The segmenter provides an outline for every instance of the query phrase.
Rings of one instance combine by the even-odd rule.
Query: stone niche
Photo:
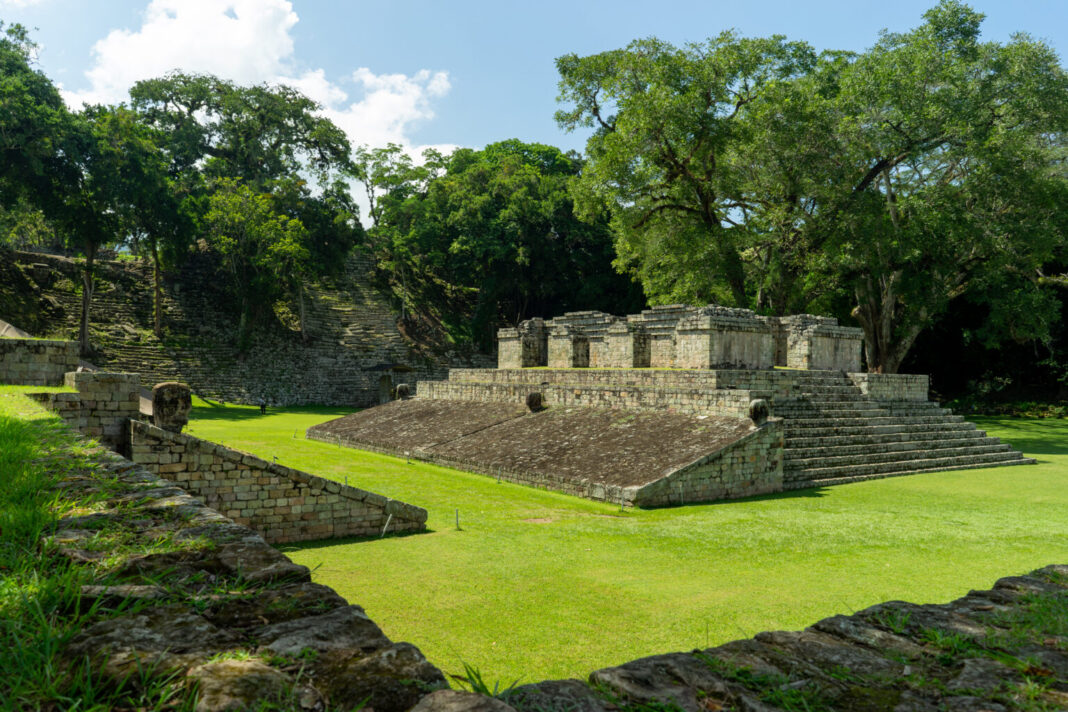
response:
[[[590,341],[584,332],[577,328],[565,325],[558,325],[551,328],[548,340],[548,367],[553,368],[584,368],[590,366]]]
[[[698,309],[695,315],[680,320],[676,329],[676,344],[675,367],[698,369],[720,368],[743,369],[771,369],[775,364],[775,341],[772,329],[766,321],[758,318],[751,310],[726,308],[710,306]]]
[[[619,318],[599,311],[581,311],[577,312],[568,312],[561,316],[554,318],[548,322],[549,327],[553,329],[565,327],[573,333],[581,334],[586,339],[588,351],[588,357],[585,365],[589,367],[605,367],[607,357],[607,344],[606,340],[607,330],[610,326],[619,320]],[[572,367],[560,362],[562,368]]]
[[[498,330],[498,368],[522,368],[546,366],[548,355],[548,334],[544,320],[539,317],[521,322],[518,328],[506,328]]]
[[[619,321],[608,328],[606,336],[606,352],[605,367],[626,368],[648,368],[650,364],[650,342],[649,335],[642,325],[631,322]]]

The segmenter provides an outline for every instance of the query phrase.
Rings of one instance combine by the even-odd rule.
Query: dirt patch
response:
[[[550,523],[554,521],[551,517],[541,517],[537,518],[528,518],[520,520],[527,523],[544,524]]]

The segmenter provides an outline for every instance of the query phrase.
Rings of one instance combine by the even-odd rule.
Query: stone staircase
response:
[[[783,418],[785,427],[784,456],[784,489],[793,489],[830,485],[916,473],[1035,463],[967,421],[930,401],[889,401],[867,398],[845,374],[830,372],[810,372],[797,375],[798,395],[773,400],[773,415]]]

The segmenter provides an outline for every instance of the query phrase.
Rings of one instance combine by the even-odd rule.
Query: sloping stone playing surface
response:
[[[674,413],[591,408],[551,408],[533,414],[523,406],[504,403],[478,403],[417,398],[376,407],[310,428],[309,438],[415,456],[485,472],[524,473],[524,481],[567,491],[578,491],[593,483],[616,488],[641,487],[671,474],[735,442],[757,430],[749,419]]]
[[[530,414],[526,406],[507,403],[471,403],[416,399],[395,401],[314,426],[307,433],[309,438],[352,445],[361,445],[401,453],[405,451],[430,450],[436,445],[449,442],[507,421]]]

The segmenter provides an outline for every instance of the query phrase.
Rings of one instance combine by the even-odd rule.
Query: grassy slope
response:
[[[293,560],[317,568],[315,578],[365,608],[392,639],[412,641],[448,673],[460,671],[462,659],[480,668],[487,679],[530,681],[556,677],[583,677],[596,668],[647,655],[720,643],[768,629],[799,628],[827,615],[854,611],[887,599],[941,603],[1006,575],[1068,560],[1068,422],[983,418],[980,425],[1040,459],[1039,466],[962,471],[896,478],[729,503],[624,513],[613,507],[450,470],[303,440],[303,429],[344,412],[328,408],[296,408],[261,416],[254,408],[197,406],[191,433],[428,508],[431,533],[383,540],[320,542],[291,549]],[[462,531],[455,530],[454,511],[459,508]]]

